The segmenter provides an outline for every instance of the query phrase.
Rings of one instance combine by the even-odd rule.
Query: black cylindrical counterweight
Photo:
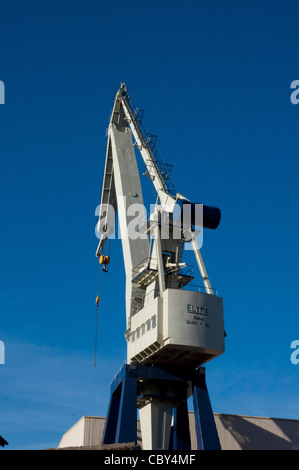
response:
[[[185,221],[192,226],[197,226],[202,224],[203,228],[213,229],[213,230],[217,228],[220,222],[221,216],[221,212],[219,208],[212,206],[208,206],[183,200],[179,200],[178,202],[181,208],[181,217],[183,221]]]

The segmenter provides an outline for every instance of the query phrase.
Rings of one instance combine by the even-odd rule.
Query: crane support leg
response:
[[[163,366],[153,365],[125,364],[111,384],[111,396],[102,440],[103,444],[137,442],[137,407],[140,411],[141,429],[144,449],[155,450],[161,449],[166,450],[191,450],[191,444],[187,400],[193,394],[195,425],[197,437],[197,450],[221,450],[220,443],[205,380],[205,367],[197,370],[171,368]],[[173,413],[173,426],[171,427],[172,411]]]
[[[137,382],[135,377],[133,377],[123,368],[112,384],[111,387],[111,396],[102,441],[103,444],[137,442],[137,410],[136,406],[137,400]]]
[[[188,412],[187,400],[185,400],[174,408],[174,422],[172,432],[173,430],[172,437],[172,450],[191,450],[191,443]]]
[[[213,414],[208,392],[205,379],[205,373],[200,373],[199,378],[193,389],[193,399],[197,440],[197,446],[198,450],[221,450],[219,438]]]

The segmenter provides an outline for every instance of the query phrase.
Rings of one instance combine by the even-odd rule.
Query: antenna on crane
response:
[[[192,202],[176,191],[171,179],[171,166],[164,163],[156,146],[157,137],[145,131],[142,123],[143,111],[134,105],[125,84],[122,83],[116,95],[107,134],[108,138],[98,228],[100,238],[96,254],[105,272],[111,258],[103,253],[105,242],[114,229],[114,217],[118,211],[126,278],[125,288],[127,361],[111,385],[111,398],[103,438],[103,444],[137,441],[137,408],[139,412],[143,449],[191,449],[188,420],[187,399],[192,396],[194,406],[198,448],[207,449],[219,449],[220,445],[205,380],[205,364],[224,352],[224,325],[222,299],[212,286],[196,238],[205,229],[217,229],[222,214],[218,208]],[[151,180],[157,195],[154,211],[142,227],[131,237],[127,230],[134,220],[132,206],[144,207],[140,177],[134,148],[139,150],[146,169],[145,173]],[[191,244],[204,287],[193,286],[193,270],[183,261],[184,243]]]

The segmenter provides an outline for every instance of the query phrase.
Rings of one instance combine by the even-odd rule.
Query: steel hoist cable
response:
[[[97,348],[97,338],[98,322],[98,318],[99,300],[99,296],[97,296],[96,299],[96,321],[95,338],[95,354],[94,365],[96,368],[96,364]]]

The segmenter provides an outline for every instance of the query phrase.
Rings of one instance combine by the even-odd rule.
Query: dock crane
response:
[[[225,338],[222,300],[213,289],[204,264],[198,239],[204,228],[216,229],[220,222],[221,214],[218,208],[194,203],[176,191],[171,179],[171,167],[163,162],[156,145],[156,137],[146,132],[142,124],[143,110],[135,106],[124,83],[122,83],[115,97],[107,134],[107,147],[99,217],[97,227],[99,240],[96,255],[106,272],[110,259],[104,253],[105,243],[115,228],[114,220],[117,212],[121,236],[126,279],[126,327],[127,357],[126,362],[111,384],[111,393],[103,439],[103,443],[116,443],[137,441],[137,408],[139,412],[143,449],[190,449],[187,399],[193,397],[198,449],[220,449],[220,445],[205,380],[205,369],[204,364],[223,353]],[[144,174],[149,177],[157,194],[154,209],[148,219],[144,205],[140,178],[136,157],[139,150],[145,167]],[[193,274],[183,260],[184,248],[187,243],[191,245],[205,289],[192,287]]]

